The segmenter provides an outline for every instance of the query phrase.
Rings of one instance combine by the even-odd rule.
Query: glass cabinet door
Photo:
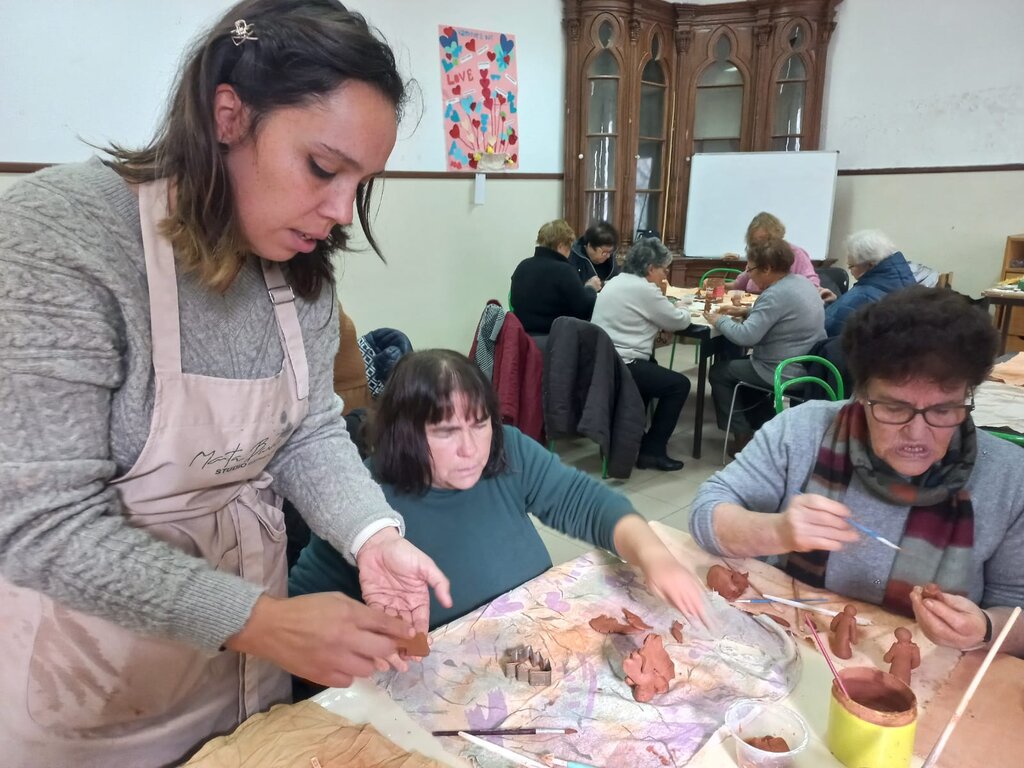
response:
[[[598,37],[604,49],[597,53],[590,64],[587,74],[587,95],[588,107],[585,157],[584,196],[586,223],[601,220],[613,220],[616,188],[616,147],[619,131],[617,122],[619,93],[620,68],[615,56],[607,49],[612,45],[614,31],[610,22],[603,21],[598,30]]]
[[[804,113],[808,78],[805,64],[798,51],[805,46],[806,34],[801,25],[795,25],[788,35],[788,46],[794,53],[785,59],[776,75],[774,86],[774,111],[772,125],[772,149],[783,151],[800,151],[805,129]]]
[[[730,59],[732,52],[732,42],[723,33],[714,46],[715,59],[698,78],[694,113],[693,144],[693,153],[736,152],[741,149],[741,128],[744,86],[742,73]]]
[[[656,230],[660,232],[665,173],[664,160],[666,129],[666,74],[660,58],[661,46],[657,34],[652,41],[651,58],[641,72],[638,143],[635,160],[634,232],[638,230]]]

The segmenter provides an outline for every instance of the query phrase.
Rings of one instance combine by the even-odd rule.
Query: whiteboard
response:
[[[760,152],[695,154],[692,160],[683,252],[687,257],[717,258],[726,253],[745,254],[745,231],[754,215],[763,210],[773,214],[785,224],[787,241],[806,250],[812,259],[823,259],[827,256],[834,201],[838,159],[838,152]]]

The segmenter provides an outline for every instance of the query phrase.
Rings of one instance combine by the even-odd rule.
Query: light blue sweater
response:
[[[781,512],[793,496],[801,494],[811,473],[823,435],[845,402],[811,402],[789,409],[766,423],[731,464],[708,479],[699,489],[691,511],[690,530],[699,544],[710,553],[723,554],[714,532],[713,511],[717,504],[734,503],[753,511],[765,513]],[[978,430],[978,458],[965,489],[971,494],[975,518],[972,579],[968,597],[983,607],[1024,605],[1024,471],[1024,452],[1020,447]],[[856,543],[829,555],[825,584],[830,591],[880,605],[896,552],[865,536]],[[854,477],[842,502],[856,512],[858,520],[891,541],[900,541],[910,509],[880,500]]]

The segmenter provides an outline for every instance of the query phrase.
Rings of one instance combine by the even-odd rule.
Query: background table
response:
[[[1012,312],[1015,307],[1024,307],[1024,292],[1018,290],[990,289],[982,292],[982,296],[988,299],[990,303],[1002,308],[1001,313],[1000,334],[1001,338],[999,354],[1003,354],[1006,350],[1007,338],[1009,334],[1010,322]]]

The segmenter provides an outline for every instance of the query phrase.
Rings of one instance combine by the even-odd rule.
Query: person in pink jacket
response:
[[[747,247],[764,242],[769,239],[784,239],[786,226],[772,213],[760,212],[753,218],[748,226],[745,238]],[[808,253],[800,247],[788,243],[795,257],[790,273],[804,275],[820,290],[820,281]],[[725,286],[726,290],[743,290],[752,294],[760,294],[763,290],[750,276],[749,272],[743,272],[733,281]]]

